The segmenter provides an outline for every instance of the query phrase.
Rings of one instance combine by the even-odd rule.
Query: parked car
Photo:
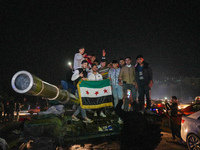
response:
[[[200,103],[196,103],[192,104],[187,107],[183,109],[181,109],[178,111],[177,120],[177,125],[181,126],[181,122],[182,116],[187,116],[192,114],[198,111],[200,111]]]
[[[183,109],[179,109],[178,112],[176,120],[176,124],[178,125],[178,128],[181,128],[181,122],[182,116],[187,116],[192,114],[198,111],[200,111],[200,103],[194,103],[190,105]],[[166,123],[170,122],[169,121],[165,119],[171,117],[165,113],[165,115],[162,115],[163,120],[164,118],[164,123],[167,124],[168,127],[170,126]]]
[[[151,100],[152,106],[151,104],[152,112],[156,112],[155,113],[160,115],[160,116],[164,114],[165,104],[166,103],[162,100]]]
[[[196,112],[188,116],[182,116],[181,125],[181,135],[182,139],[186,142],[189,150],[191,150],[200,149],[200,111]]]
[[[195,112],[200,111],[200,103],[195,103],[193,104],[192,104],[188,106],[183,109],[179,110],[180,112],[181,113],[185,115],[189,115],[194,113]]]
[[[181,103],[178,105],[178,109],[183,109],[191,105],[192,104],[194,104],[192,102],[188,102],[186,103]]]

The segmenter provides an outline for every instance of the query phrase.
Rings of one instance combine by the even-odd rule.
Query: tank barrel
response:
[[[54,85],[48,83],[44,81],[32,74],[26,71],[18,71],[12,78],[11,83],[13,90],[17,92],[18,93],[30,95],[42,97],[44,97],[50,100],[57,100],[62,103],[66,103],[70,100],[76,103],[79,103],[79,99],[76,96],[65,90],[63,90]]]

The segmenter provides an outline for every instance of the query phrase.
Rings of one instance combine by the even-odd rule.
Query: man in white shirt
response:
[[[97,72],[97,68],[98,69],[96,65],[97,64],[92,64],[92,72],[90,74],[89,73],[88,80],[94,81],[103,80],[102,75]]]
[[[76,53],[74,57],[74,67],[73,67],[75,71],[76,69],[81,67],[81,63],[84,59],[84,57],[88,54],[84,53],[85,51],[84,47],[80,47],[79,49],[79,53]]]
[[[89,77],[88,75],[88,80],[93,81],[103,80],[103,79],[102,75],[97,72],[97,68],[96,64],[92,64],[92,73],[90,73]],[[101,108],[100,111],[100,116],[102,117],[106,117],[106,116],[103,112]],[[95,110],[94,115],[95,116],[97,116],[97,112]]]

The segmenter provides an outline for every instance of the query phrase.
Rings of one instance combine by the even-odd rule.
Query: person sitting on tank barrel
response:
[[[76,85],[77,85],[77,84],[80,79],[85,80],[87,79],[87,73],[86,69],[88,65],[88,62],[85,60],[84,59],[81,63],[81,68],[77,68],[74,72],[74,73],[71,78],[72,81],[75,81]],[[81,114],[84,119],[83,122],[88,123],[92,123],[93,121],[87,117],[86,112],[86,110],[81,108],[80,104],[77,109],[72,116],[72,120],[74,121],[78,121],[81,120],[76,117],[81,111]]]

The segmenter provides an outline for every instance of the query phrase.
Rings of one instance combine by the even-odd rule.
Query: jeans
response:
[[[123,91],[122,93],[122,86],[118,85],[114,85],[113,84],[112,89],[114,100],[114,107],[116,107],[116,104],[117,106],[119,100],[123,98],[122,95]]]
[[[73,115],[76,116],[81,112],[81,114],[83,118],[87,117],[86,114],[86,110],[82,108],[80,107],[82,106],[78,106],[77,110],[75,111]]]
[[[136,99],[136,90],[135,85],[131,84],[129,84],[123,83],[123,88],[125,92],[129,89],[131,90],[132,98],[134,102]],[[128,99],[125,99],[124,110],[127,111],[128,111],[129,101]],[[124,93],[125,95],[127,94],[125,93]]]
[[[139,109],[144,109],[144,96],[146,96],[147,106],[146,108],[148,109],[151,108],[151,102],[150,98],[151,94],[151,90],[149,86],[144,84],[144,81],[139,81],[138,86],[139,99],[138,97],[139,101]]]
[[[72,84],[69,82],[67,82],[63,80],[61,80],[61,84],[63,88],[63,89],[68,91],[68,89],[71,89],[71,93],[74,94],[76,89],[76,87]]]

